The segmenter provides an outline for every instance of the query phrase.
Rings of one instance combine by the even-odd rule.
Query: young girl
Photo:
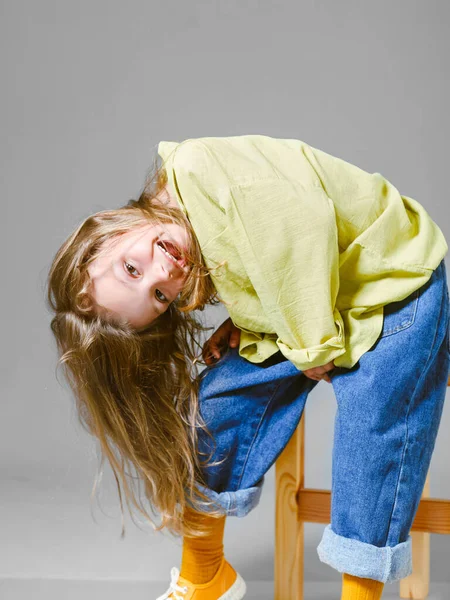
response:
[[[342,573],[342,599],[379,600],[385,583],[400,580],[411,573],[411,528],[431,460],[444,402],[450,359],[448,290],[444,257],[449,249],[441,230],[417,201],[403,195],[379,173],[371,174],[296,139],[275,139],[260,134],[160,142],[157,150],[164,163],[149,180],[139,198],[118,209],[103,211],[87,218],[58,250],[48,277],[48,300],[55,315],[51,324],[83,424],[97,439],[127,497],[158,531],[165,527],[183,537],[181,572],[174,566],[169,590],[157,600],[238,600],[245,595],[245,582],[223,555],[223,535],[226,516],[243,517],[258,504],[266,472],[275,463],[298,425],[309,393],[322,378],[333,384],[337,402],[333,456],[331,523],[326,527],[318,551],[320,559]],[[192,312],[223,301],[230,316],[202,348],[196,337],[206,329]],[[163,519],[157,528],[129,483],[126,468],[134,467],[151,506]]]

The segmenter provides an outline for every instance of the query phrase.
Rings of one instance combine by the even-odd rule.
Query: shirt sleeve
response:
[[[335,305],[339,287],[339,253],[337,227],[333,204],[319,184],[304,184],[300,181],[270,176],[266,179],[251,180],[231,186],[227,194],[222,194],[221,202],[235,237],[236,248],[268,319],[276,333],[276,343],[281,353],[301,371],[326,364],[345,353],[345,340],[343,320]]]

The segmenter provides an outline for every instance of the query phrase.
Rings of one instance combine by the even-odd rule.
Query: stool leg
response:
[[[413,531],[411,533],[412,547],[413,571],[411,575],[401,580],[399,584],[399,592],[401,598],[417,600],[425,600],[429,592],[430,568],[430,533]],[[430,497],[430,474],[428,473],[421,498]]]
[[[274,600],[303,600],[304,527],[304,522],[297,519],[297,507],[296,496],[297,490],[304,487],[304,440],[305,416],[303,412],[299,425],[276,462],[275,469],[276,486],[275,543],[274,586]]]

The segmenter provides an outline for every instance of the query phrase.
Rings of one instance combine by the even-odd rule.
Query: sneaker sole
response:
[[[227,592],[219,597],[218,600],[241,600],[245,595],[247,589],[246,584],[244,580],[237,571],[237,576],[235,581],[231,587],[227,591]]]

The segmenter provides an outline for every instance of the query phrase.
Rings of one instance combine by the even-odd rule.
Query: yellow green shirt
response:
[[[400,194],[396,187],[379,173],[369,173],[350,163],[317,149],[298,139],[277,139],[263,135],[193,138],[180,142],[160,141],[157,152],[164,161],[170,187],[196,233],[206,265],[212,268],[226,258],[226,264],[212,274],[212,280],[234,324],[241,330],[239,354],[250,362],[260,363],[279,350],[301,371],[333,361],[336,366],[350,368],[372,347],[383,329],[383,305],[405,298],[425,283],[448,251],[448,246],[441,230],[418,201]]]

